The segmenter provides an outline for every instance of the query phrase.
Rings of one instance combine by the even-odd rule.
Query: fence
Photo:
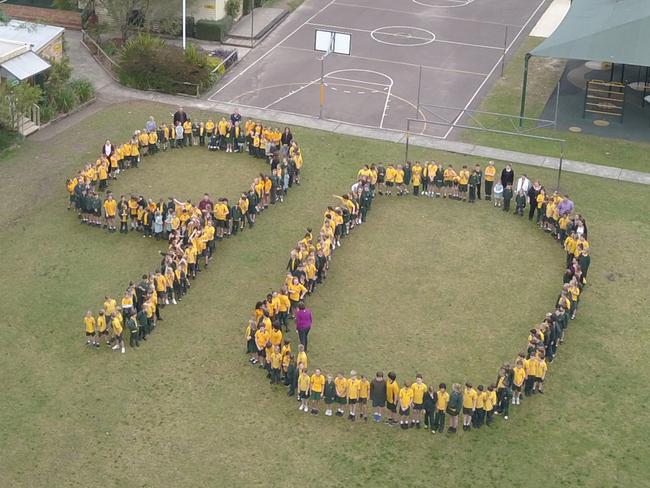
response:
[[[82,43],[95,59],[116,82],[119,82],[119,66],[99,45],[85,30],[82,30]]]

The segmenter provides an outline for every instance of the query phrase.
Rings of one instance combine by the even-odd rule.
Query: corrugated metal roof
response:
[[[0,23],[0,39],[21,42],[29,44],[33,46],[33,50],[38,52],[46,45],[61,34],[65,29],[61,27],[27,22],[15,20],[12,20],[5,24]]]
[[[21,81],[47,70],[51,65],[30,50],[5,62],[0,65],[5,70],[12,74],[17,79]]]

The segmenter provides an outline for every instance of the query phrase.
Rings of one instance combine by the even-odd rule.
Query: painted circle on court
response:
[[[440,8],[450,8],[461,7],[466,6],[474,2],[474,0],[411,0],[416,4],[429,7]]]
[[[436,37],[434,33],[428,30],[416,27],[406,26],[386,26],[371,31],[370,35],[372,39],[379,43],[397,46],[412,47],[420,46],[432,43]]]

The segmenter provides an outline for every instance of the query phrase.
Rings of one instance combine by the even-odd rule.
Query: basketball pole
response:
[[[325,92],[324,81],[324,65],[325,55],[323,55],[320,60],[321,62],[320,88],[319,93],[319,105],[320,103],[319,112],[319,119],[322,119],[324,103]]]

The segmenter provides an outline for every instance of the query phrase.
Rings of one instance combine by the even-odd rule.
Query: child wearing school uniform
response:
[[[382,371],[377,372],[375,377],[370,384],[370,397],[372,401],[373,413],[373,420],[378,423],[381,421],[384,410],[386,406],[387,392],[387,385]]]
[[[99,344],[97,340],[96,327],[96,321],[92,313],[92,311],[88,310],[85,315],[84,318],[86,345],[94,347],[99,347]]]
[[[323,396],[326,407],[325,416],[332,416],[333,412],[333,408],[332,406],[336,400],[336,386],[334,380],[333,374],[328,374],[327,379],[324,386],[323,392]]]
[[[477,392],[470,383],[466,383],[465,388],[463,392],[463,430],[467,431],[471,430],[471,426],[475,411],[478,397],[478,393]]]
[[[491,384],[488,388],[486,394],[484,402],[484,408],[486,416],[486,421],[485,419],[486,426],[490,427],[493,421],[494,409],[497,403],[497,399],[496,388],[494,384]]]
[[[476,408],[474,418],[474,425],[477,429],[483,426],[485,419],[485,402],[487,395],[483,385],[479,385],[477,388],[477,395]]]
[[[505,212],[509,212],[511,200],[512,200],[513,194],[512,185],[507,184],[503,191],[503,211]],[[496,194],[496,189],[495,192]]]
[[[299,410],[304,411],[305,413],[309,412],[308,404],[310,393],[310,387],[311,379],[308,373],[307,368],[303,368],[300,372],[298,376],[298,394],[300,402]]]
[[[347,392],[347,400],[349,407],[349,421],[356,421],[356,409],[359,399],[360,381],[358,377],[356,371],[352,370],[350,374],[350,378],[348,379]]]
[[[367,408],[368,401],[370,389],[370,383],[365,375],[361,375],[359,386],[359,396],[358,403],[360,407],[360,418],[367,422],[368,421]]]
[[[516,209],[514,213],[516,215],[523,216],[524,210],[526,206],[526,195],[523,190],[519,190],[515,198]]]
[[[493,189],[494,203],[494,207],[501,208],[503,204],[504,190],[504,188],[500,181],[498,181],[494,184]]]
[[[421,422],[424,411],[423,409],[424,395],[428,388],[426,384],[423,383],[423,379],[422,374],[418,373],[416,375],[416,380],[411,387],[413,391],[413,415],[411,420],[411,424],[414,424],[417,429],[421,428],[420,422]]]
[[[450,396],[446,389],[446,384],[441,382],[435,395],[436,396],[434,420],[431,430],[434,435],[437,432],[444,433],[445,427],[445,417],[449,404]]]
[[[325,376],[321,374],[321,370],[317,368],[314,374],[310,378],[310,387],[311,395],[310,393],[311,403],[311,414],[316,415],[319,413],[319,407],[325,385]]]
[[[347,395],[348,381],[344,376],[342,372],[338,372],[336,378],[334,379],[335,387],[336,399],[337,407],[336,416],[341,417],[344,415],[344,407],[347,403]]]
[[[412,386],[410,381],[406,380],[403,385],[403,387],[399,390],[398,399],[398,407],[400,418],[400,427],[405,430],[409,428],[409,419],[411,411],[413,400],[413,389],[410,387]],[[412,423],[411,426],[415,426]]]
[[[270,355],[270,361],[271,375],[270,384],[280,384],[281,373],[282,361],[282,355],[280,351],[280,346],[276,345],[272,347],[272,351]]]
[[[516,365],[513,369],[513,384],[512,386],[513,392],[512,405],[520,405],[520,399],[524,384],[527,376],[524,366],[523,360],[517,359]]]
[[[436,395],[434,387],[432,385],[427,388],[427,392],[423,396],[423,403],[422,403],[424,414],[424,427],[434,432],[434,423],[436,407]]]

